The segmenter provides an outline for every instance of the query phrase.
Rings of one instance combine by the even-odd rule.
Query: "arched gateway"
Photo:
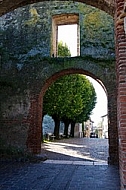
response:
[[[21,144],[23,148],[27,148],[37,154],[40,150],[41,134],[42,100],[45,91],[50,84],[60,76],[68,73],[81,73],[86,74],[94,78],[94,79],[102,81],[107,90],[108,100],[109,129],[109,152],[110,157],[109,159],[110,163],[114,164],[118,162],[118,147],[119,149],[119,160],[121,183],[121,189],[126,189],[126,175],[125,171],[126,159],[125,155],[126,145],[126,75],[126,38],[124,28],[124,19],[126,16],[126,9],[125,5],[126,1],[122,0],[110,1],[88,1],[80,1],[92,5],[100,9],[105,11],[114,17],[115,29],[116,51],[116,72],[114,72],[114,64],[104,64],[102,59],[88,59],[88,57],[81,57],[58,59],[60,58],[45,58],[35,65],[33,62],[29,65],[25,65],[21,70],[21,65],[19,65],[19,70],[12,69],[13,74],[7,71],[1,73],[2,78],[1,83],[5,88],[1,91],[4,95],[1,96],[1,99],[7,98],[1,105],[1,133],[4,137],[4,139],[8,139],[7,143],[18,146],[18,148]],[[39,1],[32,1],[12,0],[8,2],[7,0],[3,0],[0,4],[0,15],[2,15],[21,6],[35,2]],[[17,90],[13,98],[13,89],[18,86],[18,88],[20,83],[22,88]],[[7,90],[11,89],[10,97],[8,99]],[[7,78],[11,81],[7,83],[2,79]],[[18,78],[18,84],[13,84],[13,80],[17,81]],[[18,92],[22,89],[22,93]],[[13,129],[10,128],[13,126]],[[112,67],[109,65],[113,65]]]
[[[19,7],[24,6],[28,4],[39,2],[42,2],[42,0],[24,0],[26,1],[22,0],[11,0],[8,4],[8,1],[6,0],[2,0],[1,4],[0,5],[0,15],[2,15]],[[79,0],[75,2],[80,2],[85,3],[92,6],[96,7],[110,14],[110,15],[114,15],[114,11],[115,7],[114,0],[102,0],[104,1],[98,0],[93,1],[89,0],[91,1],[87,0]]]

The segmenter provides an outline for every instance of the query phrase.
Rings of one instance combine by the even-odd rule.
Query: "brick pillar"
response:
[[[122,190],[126,189],[126,35],[124,31],[124,17],[126,17],[126,9],[124,5],[125,2],[126,4],[126,1],[122,0],[116,0],[115,3],[116,8],[115,15],[115,22],[116,42],[116,57],[117,75],[118,79],[117,82],[118,88],[117,107],[118,111],[117,109],[118,117],[117,115],[118,121],[119,141],[119,162],[120,170],[121,188]]]
[[[29,123],[29,128],[27,142],[27,147],[29,151],[35,154],[38,153],[40,153],[41,149],[42,132],[42,100],[41,95],[35,95],[37,96],[33,96],[30,101],[31,105],[30,104],[30,109],[28,119],[27,123],[28,121]]]
[[[117,120],[117,94],[116,87],[113,89],[112,85],[108,92],[108,128],[109,144],[109,154],[108,163],[113,165],[117,165],[119,164],[118,149],[118,137]],[[114,84],[113,85],[114,87]]]

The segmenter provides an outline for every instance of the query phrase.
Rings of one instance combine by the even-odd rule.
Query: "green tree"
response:
[[[55,122],[55,128],[54,133],[57,139],[59,135],[59,124],[61,119],[64,122],[66,127],[64,132],[67,137],[69,123],[73,121],[76,122],[77,118],[83,116],[82,120],[84,121],[90,113],[89,112],[92,106],[91,105],[92,104],[94,109],[95,101],[93,105],[93,100],[90,105],[91,98],[92,93],[90,92],[92,91],[91,84],[88,79],[87,80],[85,76],[76,74],[71,74],[73,75],[67,75],[62,77],[53,83],[46,92],[44,98],[43,105],[43,112],[46,114],[51,115]],[[80,114],[84,113],[83,114],[83,115]]]
[[[66,43],[64,45],[62,41],[61,41],[59,42],[58,43],[58,56],[61,57],[66,57],[66,56],[70,57],[71,55],[70,51]]]
[[[82,92],[83,102],[83,106],[84,104],[82,112],[74,118],[75,119],[71,121],[71,136],[74,137],[74,130],[75,124],[76,122],[81,123],[82,123],[90,118],[91,113],[95,106],[97,97],[96,98],[96,93],[94,88],[92,84],[93,83],[89,83],[91,82],[89,81],[86,82],[90,84],[86,86],[85,90],[89,91],[88,92],[88,97],[89,98],[85,99],[85,93]]]

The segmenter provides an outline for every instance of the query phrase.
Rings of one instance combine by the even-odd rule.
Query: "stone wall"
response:
[[[1,58],[2,66],[7,68],[14,67],[19,70],[20,70],[25,62],[30,62],[33,60],[39,60],[43,57],[49,57],[53,55],[52,49],[54,36],[52,34],[53,29],[52,26],[52,19],[54,15],[69,14],[79,14],[80,38],[80,56],[85,56],[86,55],[99,58],[107,58],[111,59],[115,58],[114,39],[114,25],[112,17],[108,15],[104,12],[81,3],[67,2],[61,3],[57,2],[50,2],[42,3],[44,2],[34,4],[21,8],[19,8],[12,12],[7,14],[0,18],[1,23],[1,32],[3,36],[0,47],[3,53]]]
[[[1,99],[0,99],[2,106],[0,118],[0,124],[2,131],[0,129],[1,137],[5,143],[22,149],[26,149],[31,152],[39,153],[41,149],[42,131],[41,127],[42,121],[42,104],[44,93],[54,80],[63,75],[73,73],[79,73],[91,76],[95,79],[101,81],[104,85],[108,94],[109,112],[110,124],[109,122],[110,140],[110,156],[109,163],[118,163],[118,142],[116,116],[116,87],[115,64],[114,42],[113,25],[113,19],[105,13],[97,9],[85,5],[81,3],[65,2],[61,3],[55,2],[42,3],[27,6],[16,10],[1,17],[1,32],[3,36],[0,47],[2,52],[1,61],[0,79],[1,87],[0,91],[1,93]],[[52,34],[52,15],[68,14],[69,13],[79,15],[80,35],[80,47],[81,53],[80,57],[70,58],[51,58]]]

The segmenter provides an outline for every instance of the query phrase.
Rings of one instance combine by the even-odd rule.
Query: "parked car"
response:
[[[98,135],[93,132],[90,133],[90,138],[98,138]]]

